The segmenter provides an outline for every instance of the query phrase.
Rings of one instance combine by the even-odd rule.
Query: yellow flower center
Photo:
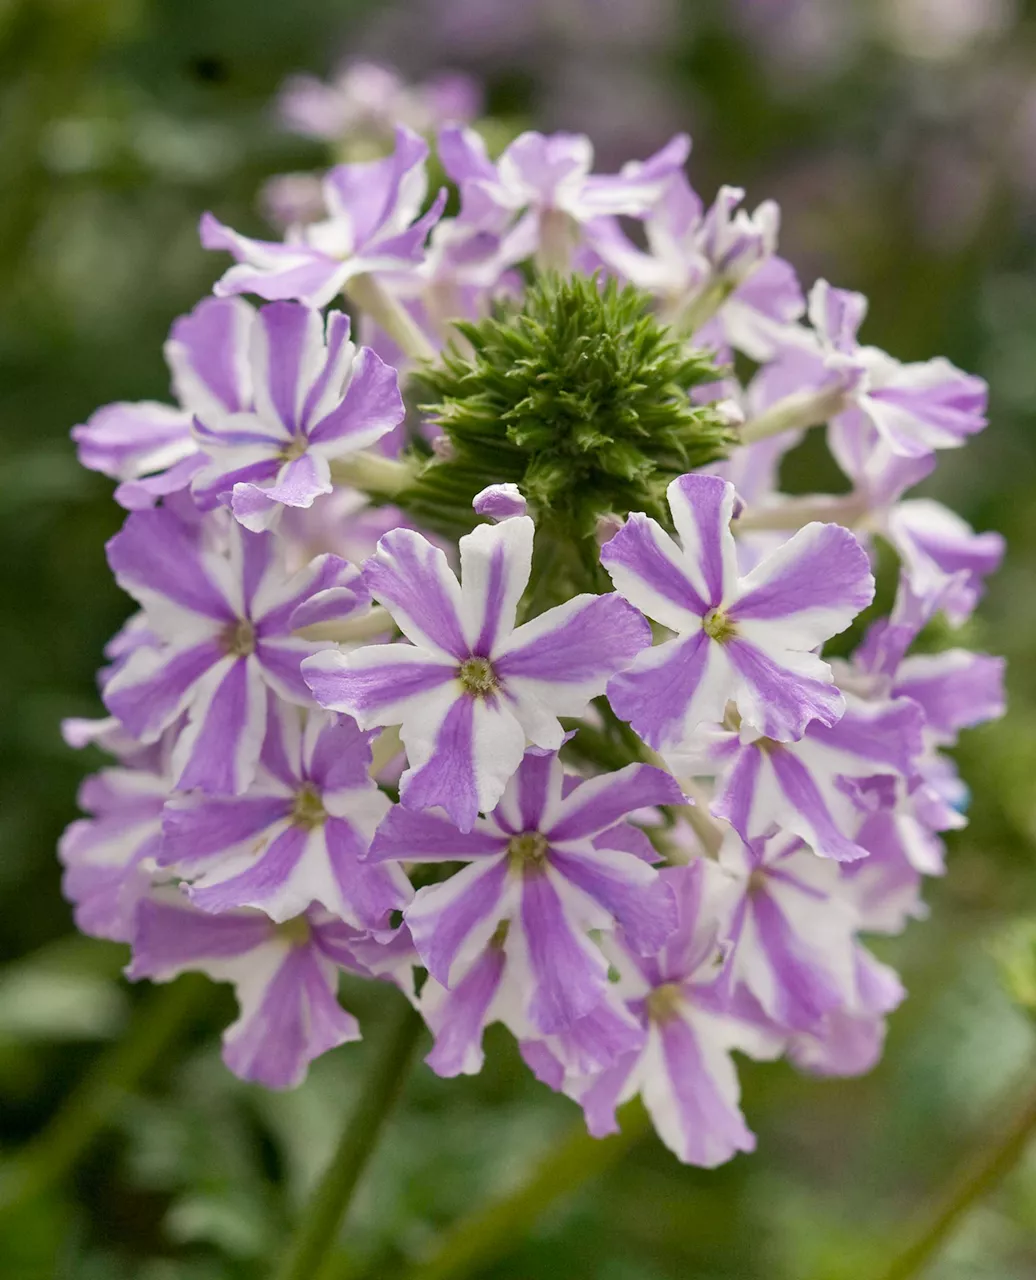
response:
[[[306,830],[311,830],[323,824],[327,817],[320,794],[309,784],[305,784],[296,794],[291,814],[291,820],[293,824]]]
[[[511,867],[519,870],[538,870],[544,866],[549,846],[547,838],[537,832],[526,832],[510,838],[507,851]]]
[[[498,687],[498,680],[491,664],[487,659],[479,657],[471,657],[461,664],[458,671],[458,676],[466,691],[478,697],[483,697],[494,692]]]
[[[683,995],[679,984],[674,982],[663,984],[651,991],[646,1000],[647,1012],[652,1022],[663,1023],[678,1015],[680,1007],[683,1002]]]
[[[249,619],[240,619],[235,622],[227,624],[220,637],[220,642],[224,653],[229,656],[240,657],[247,657],[255,651],[256,641],[256,636],[253,624]]]
[[[306,453],[309,443],[306,437],[302,435],[298,435],[293,438],[280,453],[280,457],[282,461],[289,462],[294,461]]]
[[[277,935],[293,947],[299,947],[307,945],[311,938],[311,927],[305,915],[299,915],[276,925],[275,930]]]
[[[703,629],[708,636],[718,643],[723,644],[737,634],[736,624],[732,621],[720,609],[713,609],[703,618]]]

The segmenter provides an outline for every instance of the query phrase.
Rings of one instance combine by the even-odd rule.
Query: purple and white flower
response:
[[[206,298],[190,314],[175,320],[164,350],[179,408],[153,401],[111,404],[97,410],[86,423],[72,429],[81,464],[121,481],[115,493],[116,500],[129,509],[152,506],[160,498],[184,488],[204,461],[192,431],[193,418],[227,417],[244,411],[251,399],[251,369],[247,353],[254,311],[244,300]]]
[[[481,525],[460,540],[461,584],[449,568],[444,553],[414,531],[396,530],[384,536],[363,574],[370,593],[388,610],[410,643],[369,646],[345,654],[330,650],[305,662],[304,676],[320,705],[352,716],[362,728],[399,725],[409,764],[401,785],[401,802],[411,810],[441,806],[460,830],[471,831],[478,813],[492,810],[521,762],[527,743],[549,751],[560,749],[564,735],[558,716],[578,716],[650,639],[645,621],[617,595],[580,595],[516,628],[516,610],[530,575],[534,526],[529,516],[515,516],[495,525]]]
[[[403,907],[412,895],[405,874],[395,865],[376,866],[363,861],[376,828],[392,805],[368,773],[372,760],[369,738],[349,719],[278,703],[272,697],[267,732],[255,781],[243,796],[208,796],[199,792],[174,797],[165,810],[160,861],[189,880],[188,896],[202,910],[218,913],[238,907],[255,907],[280,923],[317,904],[359,929],[386,930],[390,913]]]
[[[656,952],[677,924],[672,895],[650,863],[654,853],[645,835],[624,821],[629,813],[646,806],[684,801],[673,777],[648,765],[635,765],[582,782],[563,795],[564,771],[556,756],[528,753],[495,810],[464,833],[440,816],[393,808],[375,836],[369,857],[410,862],[466,861],[469,865],[442,883],[421,888],[403,914],[415,946],[432,976],[451,992],[467,979],[492,995],[493,968],[506,964],[519,975],[526,1021],[542,1035],[568,1030],[598,1007],[608,991],[608,962],[589,936],[590,930],[611,931],[621,924],[630,946],[648,955]]]
[[[337,556],[321,556],[290,577],[281,570],[274,535],[249,533],[216,512],[191,529],[167,510],[132,512],[121,531],[108,544],[108,560],[120,585],[140,602],[154,642],[135,647],[108,678],[103,693],[106,706],[136,738],[148,743],[186,712],[187,721],[172,753],[172,771],[177,787],[227,795],[243,792],[252,781],[265,735],[269,691],[290,702],[307,705],[311,697],[299,671],[301,660],[327,646],[300,638],[293,632],[312,623],[346,618],[365,609],[370,601],[358,571]]]
[[[1004,537],[995,532],[976,533],[963,519],[938,502],[928,499],[916,499],[898,503],[888,514],[888,535],[898,551],[914,589],[920,595],[938,594],[941,607],[953,625],[960,625],[970,617],[985,591],[985,579],[999,568],[1005,549]]]
[[[251,314],[249,350],[251,396],[228,412],[213,405],[195,412],[194,433],[207,462],[193,477],[192,490],[204,508],[227,501],[239,521],[254,532],[270,527],[285,506],[307,508],[318,496],[332,493],[331,463],[376,442],[403,421],[404,409],[395,372],[367,347],[357,348],[349,340],[350,318],[334,310],[325,319],[317,310],[292,302],[274,302]]]
[[[745,193],[739,188],[723,186],[708,212],[682,172],[672,173],[664,191],[643,221],[648,251],[637,248],[614,218],[602,218],[590,227],[589,243],[609,268],[660,298],[671,316],[689,318],[701,346],[735,347],[758,360],[770,360],[785,341],[784,330],[805,312],[805,301],[792,266],[775,254],[780,212],[773,201],[765,201],[751,214],[738,207]]]
[[[884,1043],[886,1027],[885,1016],[900,1004],[906,993],[896,973],[889,967],[876,960],[864,947],[857,943],[854,954],[854,988],[852,1000],[844,1007],[830,1011],[818,1029],[790,1036],[787,1047],[787,1057],[802,1071],[819,1076],[856,1076],[870,1071],[880,1057]]]
[[[740,579],[730,525],[735,503],[734,486],[714,475],[688,474],[670,483],[667,494],[679,544],[648,516],[633,512],[622,530],[602,548],[601,559],[621,596],[677,635],[641,653],[628,669],[610,681],[607,694],[614,708],[650,746],[667,754],[685,748],[698,724],[721,721],[731,699],[745,722],[767,737],[782,741],[798,738],[813,719],[830,726],[840,718],[845,703],[828,667],[813,650],[845,627],[872,599],[874,583],[865,554],[849,531],[837,525],[809,524]]]
[[[318,909],[277,924],[259,911],[229,911],[215,916],[200,911],[175,892],[162,890],[140,904],[137,913],[129,978],[168,982],[183,972],[201,971],[215,980],[234,983],[240,1014],[223,1036],[223,1061],[237,1076],[276,1089],[289,1089],[301,1083],[312,1060],[340,1044],[362,1038],[357,1020],[337,1003],[338,978],[343,971],[371,977],[380,975],[382,962],[398,963],[392,950],[371,943],[368,935]]]
[[[289,227],[283,243],[254,240],[232,230],[207,213],[202,218],[200,232],[204,248],[229,251],[237,261],[214,286],[218,297],[251,292],[269,301],[295,299],[315,307],[324,307],[357,275],[413,271],[424,261],[427,236],[442,214],[446,193],[442,191],[427,212],[419,216],[427,191],[427,143],[403,126],[397,128],[394,154],[374,161],[335,166],[324,177],[322,187],[328,216],[322,221]]]
[[[663,193],[669,176],[680,169],[690,150],[689,138],[680,134],[649,160],[629,163],[618,175],[592,175],[593,149],[590,138],[578,134],[524,132],[509,145],[496,162],[490,161],[483,138],[472,129],[448,128],[440,132],[439,153],[446,172],[461,189],[462,207],[458,225],[482,232],[508,235],[511,262],[518,262],[540,250],[549,259],[566,257],[577,244],[581,229],[595,219],[611,215],[644,216]]]
[[[681,921],[670,941],[653,957],[640,956],[626,947],[612,950],[620,975],[619,987],[646,1029],[644,1047],[627,1053],[601,1073],[584,1077],[570,1076],[559,1081],[566,1092],[582,1104],[589,1132],[598,1138],[617,1131],[615,1108],[639,1093],[663,1142],[685,1163],[714,1168],[741,1151],[753,1151],[756,1143],[739,1108],[740,1089],[731,1051],[739,1048],[755,1057],[774,1057],[781,1047],[781,1039],[727,1012],[716,979],[723,962],[719,901],[722,875],[708,860],[698,860],[687,866],[664,869],[660,875],[676,896]]]
[[[855,991],[854,935],[858,923],[837,864],[815,857],[799,838],[779,838],[749,846],[733,833],[728,833],[719,855],[719,864],[729,879],[725,889],[729,922],[724,934],[731,948],[722,976],[736,1008],[783,1030],[813,1031],[829,1012],[849,1006]]]
[[[903,786],[913,777],[916,761],[924,749],[922,737],[923,712],[907,698],[867,702],[847,694],[845,715],[833,725],[812,722],[798,742],[779,742],[738,729],[722,727],[701,731],[695,748],[673,761],[678,775],[718,774],[711,812],[730,823],[746,843],[753,843],[780,832],[798,836],[820,855],[844,862],[867,856],[867,851],[853,838],[866,813],[893,806]]]
[[[901,500],[903,493],[927,477],[935,467],[935,456],[906,457],[896,453],[861,414],[843,414],[828,426],[828,443],[841,468],[853,483],[853,492],[844,498],[829,500],[837,517],[855,524],[863,537],[876,533],[885,536],[899,552],[902,567],[916,596],[935,601],[955,626],[967,620],[983,595],[985,578],[998,569],[1006,547],[1001,534],[994,532],[976,533],[961,517],[933,499]]]
[[[70,823],[59,840],[58,851],[63,867],[62,892],[74,906],[75,923],[83,934],[123,942],[132,940],[135,909],[159,875],[157,861],[160,850],[163,808],[172,788],[168,773],[115,765],[86,778],[80,787],[76,803],[89,816]]]
[[[920,459],[934,450],[957,447],[986,426],[987,385],[981,378],[966,374],[941,357],[922,362],[903,363],[875,347],[860,345],[856,334],[865,316],[867,303],[862,294],[834,288],[820,279],[809,293],[808,312],[812,328],[791,337],[782,355],[783,374],[800,395],[810,388],[842,393],[841,404],[832,415],[835,422],[858,428],[861,424],[873,428],[894,454]]]

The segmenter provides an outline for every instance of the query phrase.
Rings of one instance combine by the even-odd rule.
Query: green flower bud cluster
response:
[[[472,526],[471,500],[486,485],[511,481],[518,485],[538,522],[569,543],[592,540],[599,516],[644,511],[666,522],[665,487],[674,477],[725,457],[736,437],[713,406],[692,404],[689,392],[719,376],[709,353],[686,348],[652,312],[650,296],[634,288],[583,276],[545,276],[531,285],[520,304],[502,304],[490,318],[456,324],[460,335],[436,366],[421,367],[413,379],[422,410],[440,425],[449,443],[445,456],[430,458],[411,487],[396,499],[426,523],[454,535]]]

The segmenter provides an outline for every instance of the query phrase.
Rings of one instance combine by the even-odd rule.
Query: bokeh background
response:
[[[0,0],[0,1135],[8,1156],[45,1126],[87,1070],[106,1059],[146,994],[122,982],[123,949],[76,937],[61,893],[54,841],[75,812],[76,784],[100,759],[63,746],[59,718],[99,713],[93,675],[104,643],[130,610],[105,568],[102,545],[121,522],[107,482],[77,467],[67,430],[103,402],[167,396],[161,345],[171,321],[205,293],[224,264],[199,250],[195,222],[206,207],[241,230],[263,230],[256,192],[268,175],[327,164],[324,148],[280,130],[271,102],[286,74],[330,71],[344,58],[375,57],[418,79],[448,67],[483,82],[488,110],[512,124],[589,131],[604,169],[648,152],[679,128],[693,133],[692,181],[709,198],[721,181],[746,186],[750,205],[772,195],[783,205],[782,249],[808,283],[818,274],[871,296],[865,338],[909,360],[941,353],[992,383],[992,426],[963,452],[946,456],[928,487],[979,528],[1003,531],[1011,549],[965,642],[1009,657],[1011,710],[1005,721],[968,734],[958,755],[973,792],[970,827],[951,839],[950,875],[929,888],[931,919],[877,949],[903,972],[911,997],[893,1018],[883,1065],[862,1081],[810,1082],[784,1066],[743,1066],[745,1108],[760,1150],[712,1174],[680,1167],[652,1137],[637,1144],[613,1170],[557,1204],[485,1278],[876,1280],[903,1228],[1036,1077],[1036,265],[1036,5],[1000,0],[292,0]],[[349,1105],[366,1060],[363,1045],[325,1056],[302,1089],[279,1097],[239,1084],[218,1062],[218,1029],[232,1014],[227,994],[216,987],[162,1058],[112,1109],[112,1122],[73,1172],[0,1222],[0,1273],[12,1280],[235,1280],[264,1274]],[[340,1276],[399,1276],[449,1222],[521,1179],[576,1121],[575,1108],[531,1081],[506,1036],[490,1033],[488,1066],[480,1078],[443,1083],[419,1066],[357,1199],[336,1265]],[[927,1271],[930,1280],[1023,1280],[1036,1274],[1036,1149],[968,1216]],[[804,491],[833,478],[808,447],[788,464],[788,484]],[[353,1005],[376,1034],[383,1013],[376,993],[357,991]]]

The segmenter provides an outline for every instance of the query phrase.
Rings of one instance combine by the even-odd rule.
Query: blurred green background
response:
[[[692,179],[708,198],[721,181],[746,186],[750,205],[774,195],[784,207],[783,249],[808,285],[818,273],[872,298],[864,337],[906,359],[943,353],[992,383],[992,426],[926,485],[976,525],[1005,533],[1010,554],[963,642],[1009,656],[1011,711],[1006,720],[968,735],[958,755],[974,794],[969,828],[952,839],[949,878],[928,888],[932,919],[876,948],[902,971],[911,997],[893,1018],[883,1065],[862,1081],[810,1082],[782,1065],[743,1067],[746,1110],[760,1150],[712,1174],[680,1167],[654,1139],[641,1141],[613,1170],[552,1209],[485,1278],[876,1280],[905,1223],[990,1129],[990,1116],[1036,1081],[1036,662],[1036,6],[1004,0],[400,0],[0,0],[0,1137],[8,1154],[43,1128],[82,1075],[110,1049],[147,995],[121,981],[122,948],[77,938],[60,892],[54,842],[74,813],[76,783],[101,761],[61,744],[59,718],[99,712],[93,679],[103,644],[130,610],[106,571],[102,544],[121,522],[105,479],[78,469],[67,431],[103,402],[167,397],[161,345],[172,319],[190,308],[224,266],[197,246],[196,218],[207,207],[241,230],[262,231],[256,191],[267,175],[326,164],[323,148],[279,131],[271,103],[284,75],[305,69],[327,75],[342,57],[378,57],[417,78],[448,67],[483,80],[490,111],[520,122],[590,131],[605,169],[651,149],[680,127],[693,132]],[[348,1047],[323,1058],[300,1091],[279,1097],[239,1084],[218,1062],[218,1029],[232,1014],[226,991],[215,989],[173,1047],[115,1107],[113,1122],[72,1174],[0,1222],[0,1274],[13,1280],[229,1280],[263,1275],[353,1096],[368,1050]],[[443,1083],[419,1066],[353,1209],[336,1275],[399,1276],[446,1224],[521,1178],[576,1120],[575,1108],[529,1079],[505,1035],[490,1033],[487,1070],[477,1079]],[[1023,1280],[1036,1274],[1036,1150],[969,1216],[925,1274],[935,1280]],[[806,490],[830,478],[810,449],[789,464],[789,485]],[[358,989],[352,1005],[377,1037],[381,994]]]

